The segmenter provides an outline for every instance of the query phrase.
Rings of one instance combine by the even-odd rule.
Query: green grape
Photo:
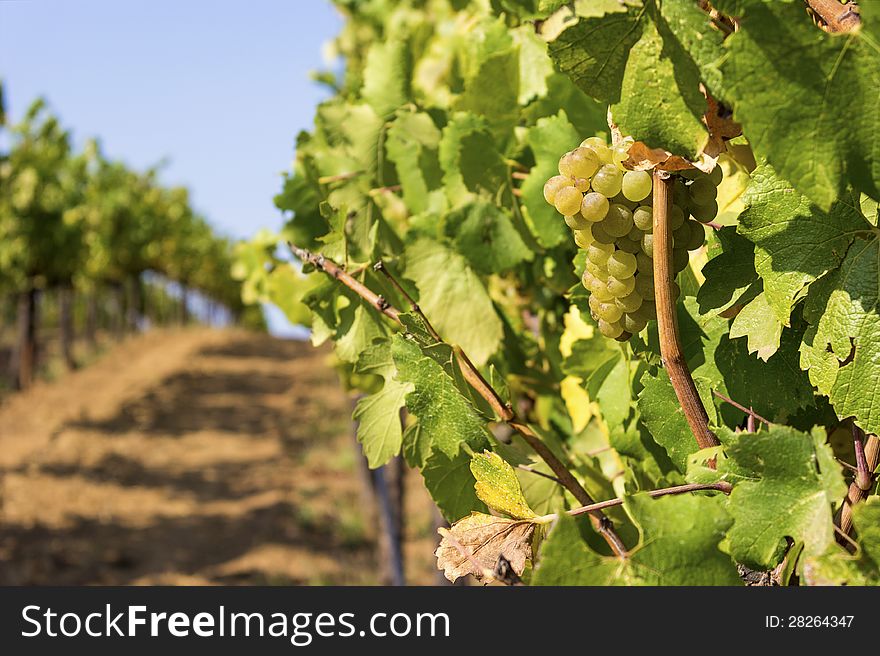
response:
[[[604,220],[602,222],[590,224],[590,231],[595,241],[604,244],[612,245],[615,238],[607,233],[607,232],[603,226]]]
[[[609,202],[607,198],[600,194],[595,192],[590,192],[585,195],[582,200],[580,212],[584,219],[590,222],[600,222],[606,215],[609,208]]]
[[[699,177],[690,185],[689,190],[691,200],[694,205],[705,205],[716,199],[717,195],[717,187],[706,177]]]
[[[584,193],[588,192],[590,189],[590,182],[588,178],[573,178],[573,185],[579,192]]]
[[[589,178],[596,172],[600,165],[599,159],[595,151],[591,148],[579,147],[563,156],[560,162],[560,173],[572,176],[578,178]]]
[[[554,204],[556,196],[559,190],[573,185],[572,180],[566,176],[558,175],[548,179],[544,186],[543,191],[544,197],[548,204]]]
[[[625,197],[632,201],[640,201],[646,198],[652,192],[652,175],[645,171],[629,171],[623,174],[622,183],[622,192]]]
[[[612,198],[621,191],[623,173],[611,164],[604,164],[596,173],[593,177],[591,182],[593,190],[600,193],[608,198]]]
[[[601,319],[597,323],[598,325],[600,333],[606,337],[615,339],[622,335],[623,331],[623,326],[618,322],[610,323]]]
[[[573,215],[579,212],[581,205],[583,196],[575,187],[570,186],[560,188],[557,192],[554,201],[554,205],[559,213],[565,216]]]
[[[604,266],[607,262],[610,256],[614,251],[614,247],[612,243],[595,242],[590,245],[587,251],[587,256],[588,260],[598,265]]]
[[[607,282],[608,291],[618,298],[626,296],[634,291],[635,285],[635,280],[633,276],[620,279],[610,275]]]
[[[621,309],[613,302],[601,302],[596,309],[596,314],[598,318],[607,322],[612,323],[618,321],[622,315]]]
[[[615,204],[611,204],[607,214],[600,224],[608,234],[614,237],[622,237],[628,234],[633,226],[632,212],[622,205]]]
[[[635,255],[636,254],[641,251],[641,239],[634,241],[628,236],[616,241],[617,248],[621,251]]]
[[[685,222],[685,215],[684,211],[679,205],[672,204],[667,215],[667,222],[669,229],[673,231],[680,227]]]
[[[688,266],[689,260],[689,254],[686,248],[674,248],[672,252],[672,263],[673,269],[676,274],[683,270]]]
[[[596,154],[600,162],[605,163],[611,163],[611,151],[604,140],[600,137],[589,137],[581,142],[581,147],[592,149]]]
[[[691,231],[690,222],[686,221],[677,229],[672,232],[673,243],[672,244],[673,248],[685,248],[691,238]]]
[[[637,265],[637,270],[640,272],[644,272],[653,275],[653,261],[650,257],[640,250],[636,255]]]
[[[574,240],[577,246],[582,249],[586,250],[593,242],[592,233],[588,230],[573,230]]]
[[[654,279],[652,275],[648,275],[644,272],[641,272],[635,276],[635,289],[644,300],[649,301],[653,301],[655,297],[654,290]]]
[[[708,178],[713,185],[717,187],[721,183],[723,179],[724,173],[721,166],[716,164],[715,168],[708,174]]]
[[[633,276],[637,267],[636,257],[632,254],[620,251],[616,251],[607,259],[606,266],[609,274],[619,279],[626,278]]]
[[[588,228],[590,224],[587,220],[582,217],[580,213],[575,214],[570,216],[564,216],[565,223],[573,230],[584,230]]]
[[[690,229],[690,236],[685,246],[686,250],[695,250],[701,247],[705,241],[705,230],[702,224],[696,221],[689,221],[684,225],[688,225]]]
[[[585,270],[581,277],[581,282],[584,288],[590,290],[595,283],[596,279],[594,275],[589,271]]]
[[[596,314],[598,307],[601,302],[595,295],[591,294],[588,298],[588,302],[590,309],[591,315],[594,319],[598,319]]]
[[[692,205],[690,209],[693,218],[702,223],[706,223],[712,220],[717,216],[718,210],[717,202],[714,200],[705,205]]]
[[[691,198],[687,187],[683,179],[679,178],[676,178],[673,187],[673,203],[682,207],[686,206]]]
[[[656,320],[657,316],[656,311],[656,306],[653,300],[646,300],[635,314],[643,318],[647,321]]]
[[[633,220],[636,227],[643,232],[653,232],[653,211],[651,206],[641,205],[633,213]]]
[[[604,265],[587,260],[585,270],[598,279],[604,282],[607,282],[609,274]]]
[[[597,300],[603,303],[608,303],[613,301],[615,297],[607,288],[601,281],[595,284],[595,286],[591,288],[591,294],[597,298]]]
[[[626,331],[632,334],[638,334],[647,326],[647,320],[640,316],[627,313],[622,317],[622,325]]]
[[[653,233],[645,233],[642,238],[641,246],[644,253],[649,257],[653,258]]]
[[[615,302],[625,312],[631,313],[636,311],[642,305],[643,300],[639,292],[633,291],[631,293],[622,297],[618,297]]]
[[[624,196],[622,192],[619,193],[611,199],[611,202],[621,205],[633,211],[640,205],[636,202],[631,201]]]
[[[621,171],[626,170],[622,163],[629,158],[628,152],[633,142],[632,138],[628,138],[623,140],[619,143],[613,146],[611,154],[611,163],[615,165]]]

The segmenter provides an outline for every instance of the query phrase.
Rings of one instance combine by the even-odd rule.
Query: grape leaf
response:
[[[732,560],[717,548],[731,522],[718,497],[680,495],[652,499],[643,493],[626,498],[625,506],[639,528],[640,541],[625,560],[601,555],[591,550],[582,539],[574,520],[567,516],[561,516],[543,544],[532,582],[536,585],[740,585],[741,581]]]
[[[729,434],[725,438],[725,452],[732,463],[746,479],[736,483],[729,497],[728,509],[735,521],[728,534],[730,552],[736,561],[750,567],[765,570],[774,567],[783,557],[786,536],[803,543],[805,556],[821,555],[834,541],[832,507],[845,496],[847,489],[822,429],[807,434],[788,427],[773,425],[766,432]]]
[[[728,56],[722,65],[726,97],[733,102],[735,117],[742,125],[756,154],[767,159],[785,180],[827,212],[849,181],[875,199],[880,198],[880,144],[876,138],[876,127],[880,119],[878,92],[880,88],[880,58],[877,53],[880,31],[876,3],[862,3],[862,29],[848,34],[828,34],[815,27],[799,3],[750,0],[741,3],[744,10],[737,31],[729,37]]]
[[[520,65],[519,46],[512,46],[484,55],[475,74],[466,81],[464,91],[458,98],[454,106],[455,110],[471,112],[484,117],[497,135],[503,139],[512,128],[518,117],[518,105]]]
[[[699,449],[665,369],[658,369],[656,376],[646,372],[641,379],[642,390],[639,394],[638,406],[642,421],[657,443],[665,449],[678,470],[683,473],[687,470],[688,456]],[[694,381],[709,416],[710,426],[718,423],[717,415],[709,383],[710,382],[697,376]]]
[[[458,453],[462,443],[466,443],[475,449],[488,447],[488,436],[484,422],[468,399],[459,392],[453,379],[436,360],[424,354],[417,344],[401,335],[395,335],[392,340],[391,351],[397,371],[396,380],[401,383],[411,383],[414,389],[406,395],[406,405],[410,412],[419,419],[420,437],[430,443],[432,451],[440,451],[453,459]]]
[[[508,210],[484,201],[479,201],[453,211],[447,215],[444,228],[446,235],[454,240],[457,250],[467,258],[472,268],[481,274],[504,273],[524,261],[528,261],[534,259],[534,252],[528,248],[514,226],[512,218]]]
[[[408,245],[405,252],[406,263],[405,276],[414,282],[419,292],[419,304],[439,333],[448,342],[461,346],[475,364],[482,366],[498,348],[502,337],[502,325],[484,285],[461,255],[430,239],[422,238]]]
[[[749,354],[754,353],[762,360],[767,361],[779,349],[783,326],[771,309],[764,293],[759,293],[742,308],[732,322],[729,335],[731,339],[746,336]]]
[[[396,371],[390,348],[390,341],[385,341],[373,344],[361,353],[356,366],[356,371],[381,376],[384,380],[382,390],[359,399],[352,418],[357,422],[357,439],[362,445],[364,454],[371,469],[385,464],[400,452],[403,439],[400,411],[405,405],[405,396],[413,390],[413,384],[402,383],[394,379]]]
[[[624,134],[637,135],[639,140],[651,147],[658,147],[693,160],[708,142],[708,129],[700,119],[707,109],[706,100],[699,90],[699,72],[694,63],[683,56],[674,39],[663,40],[653,21],[645,21],[640,39],[631,49],[621,84],[620,99],[611,109],[614,119]]]
[[[752,180],[744,198],[747,208],[740,216],[739,232],[755,244],[755,269],[764,281],[764,291],[769,305],[783,325],[788,325],[792,304],[804,288],[826,272],[837,267],[855,236],[869,230],[870,226],[860,213],[858,204],[846,198],[834,203],[827,212],[820,210],[783,180],[768,165],[761,165],[752,173]]]
[[[406,104],[411,96],[409,85],[411,77],[411,63],[409,59],[410,50],[407,43],[398,39],[375,41],[369,48],[363,72],[364,84],[362,90],[362,95],[365,101],[370,104],[379,116],[387,116],[400,106]]]
[[[485,118],[464,112],[456,112],[443,130],[439,150],[439,158],[443,174],[443,181],[450,207],[458,207],[474,200],[474,195],[478,193],[486,193],[494,196],[503,185],[507,184],[507,168],[489,129],[489,125]]]
[[[441,451],[436,450],[427,459],[421,471],[426,488],[445,518],[452,523],[473,512],[487,512],[487,508],[475,494],[475,480],[470,469],[470,457],[464,450],[451,458]]]
[[[827,394],[839,417],[854,416],[859,426],[871,433],[880,432],[880,398],[876,397],[877,381],[880,377],[880,292],[877,285],[880,280],[880,241],[857,239],[850,248],[839,270],[815,283],[806,303],[804,315],[811,325],[801,347],[800,366],[809,370],[810,380],[823,394]]]
[[[435,553],[438,560],[438,569],[443,570],[445,577],[454,583],[459,577],[471,574],[478,580],[489,579],[501,555],[510,563],[512,569],[518,576],[523,573],[526,563],[532,561],[532,551],[537,525],[530,521],[506,519],[480,513],[473,513],[452,525],[451,529],[440,528],[441,542]]]
[[[519,481],[513,468],[497,454],[487,451],[483,453],[477,453],[472,456],[470,467],[476,481],[475,491],[479,499],[494,511],[506,514],[514,519],[529,519],[534,518],[535,514],[529,506],[524,497]]]
[[[737,233],[736,228],[726,226],[713,233],[718,243],[718,251],[703,267],[701,272],[705,279],[696,296],[700,314],[705,314],[714,309],[724,310],[734,304],[758,278],[754,263],[754,243]]]
[[[621,99],[621,86],[630,50],[640,38],[643,25],[644,10],[631,9],[625,13],[617,13],[581,19],[560,33],[549,45],[550,55],[559,69],[568,75],[583,91],[601,101],[616,103]]]
[[[810,585],[870,585],[875,586],[880,585],[880,498],[874,496],[867,499],[865,503],[860,503],[853,506],[853,525],[857,534],[860,551],[854,556],[836,544],[828,552],[818,556],[806,557],[803,567],[803,579]]]
[[[405,202],[411,212],[418,213],[428,210],[429,192],[440,189],[442,182],[442,174],[439,163],[438,150],[441,133],[427,113],[400,112],[388,129],[385,143],[389,159],[395,166]]]
[[[548,178],[558,174],[558,164],[560,156],[580,144],[581,139],[563,111],[555,116],[540,119],[529,131],[527,141],[535,157],[535,164],[521,188],[524,212],[537,241],[545,247],[553,247],[570,238],[568,228],[555,208],[547,203],[543,195],[543,186]]]

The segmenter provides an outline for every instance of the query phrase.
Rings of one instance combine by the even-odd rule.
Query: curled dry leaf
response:
[[[532,521],[501,518],[481,513],[473,513],[452,525],[450,529],[440,528],[441,542],[435,553],[438,561],[438,569],[442,569],[446,578],[453,582],[458,578],[470,574],[481,581],[496,578],[493,572],[501,555],[509,563],[509,567],[517,576],[521,575],[527,562],[531,562],[533,555],[533,542],[538,525]]]
[[[726,151],[726,141],[742,134],[741,125],[733,120],[731,115],[723,109],[701,84],[700,89],[707,101],[707,110],[701,119],[708,129],[709,135],[707,141],[694,162],[661,148],[652,148],[643,142],[637,140],[629,150],[629,158],[624,163],[627,168],[634,170],[647,170],[658,168],[668,171],[677,171],[694,168],[710,173],[714,168],[720,154]],[[619,128],[613,120],[609,106],[607,118],[612,135],[612,142],[617,143],[622,137]]]

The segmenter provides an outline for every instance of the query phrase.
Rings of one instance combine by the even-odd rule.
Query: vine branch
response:
[[[519,420],[512,408],[503,402],[500,396],[483,377],[460,347],[454,346],[453,351],[467,383],[495,410],[499,417],[518,433],[529,446],[543,459],[563,485],[584,507],[593,504],[594,500],[566,466],[528,425]],[[308,263],[337,280],[357,294],[375,309],[402,327],[400,312],[385,299],[351,276],[330,259],[288,243],[291,252],[304,263]],[[600,509],[583,511],[588,514],[595,529],[606,541],[617,556],[623,558],[627,552],[625,545],[617,534],[611,521]],[[394,280],[394,285],[429,327],[430,324],[410,295]],[[392,280],[394,279],[383,265],[376,268]],[[443,342],[432,328],[436,340]]]
[[[761,422],[770,427],[773,423],[771,422],[755,412],[752,408],[748,408],[715,390],[713,390],[713,394],[720,399],[740,410],[744,412],[752,418]],[[754,432],[754,430],[750,430],[749,432]]]
[[[691,430],[700,448],[712,447],[721,444],[708,427],[708,416],[700,398],[683,354],[679,336],[675,302],[671,292],[671,284],[674,280],[671,258],[672,235],[668,223],[668,213],[671,200],[672,179],[668,172],[655,169],[653,175],[653,264],[654,286],[661,359],[668,372],[673,387]]]
[[[866,436],[853,422],[852,426],[854,445],[857,463],[855,476],[849,487],[847,495],[838,514],[837,523],[842,534],[848,536],[852,529],[852,509],[854,505],[864,500],[868,496],[873,483],[873,472],[880,462],[880,438],[873,434]]]
[[[698,483],[686,484],[648,491],[647,495],[654,498],[697,491],[713,490],[723,492],[726,496],[732,491],[733,485],[727,482],[721,482],[702,484]],[[577,516],[599,510],[622,505],[624,500],[622,497],[616,498],[568,510],[564,513],[571,516]],[[555,513],[541,517],[541,521],[552,521],[558,518],[559,514]]]

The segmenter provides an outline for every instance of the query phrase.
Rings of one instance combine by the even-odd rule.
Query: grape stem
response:
[[[672,294],[672,284],[674,280],[671,252],[672,235],[668,223],[668,213],[671,202],[672,178],[668,172],[655,169],[653,175],[653,263],[654,287],[661,358],[692,433],[701,449],[720,445],[718,438],[708,429],[708,416],[698,393],[682,351],[679,335],[675,301]]]
[[[453,351],[463,376],[468,383],[492,408],[499,417],[521,436],[526,443],[544,460],[564,487],[584,506],[593,504],[594,500],[566,466],[534,431],[528,424],[522,422],[511,407],[486,380],[460,347],[453,345]],[[291,252],[304,263],[308,263],[350,289],[376,310],[399,325],[405,328],[400,318],[401,312],[382,296],[377,294],[328,258],[288,243]],[[605,540],[616,556],[624,559],[627,554],[626,547],[615,530],[612,521],[600,510],[586,511],[595,529]],[[381,261],[374,268],[385,275],[399,294],[410,303],[413,312],[420,316],[434,339],[441,343],[445,343],[427,319],[415,301],[392,275]]]
[[[858,5],[854,2],[841,3],[840,0],[804,0],[812,11],[822,22],[825,29],[829,32],[850,32],[856,29],[861,23],[860,15],[858,11]]]

